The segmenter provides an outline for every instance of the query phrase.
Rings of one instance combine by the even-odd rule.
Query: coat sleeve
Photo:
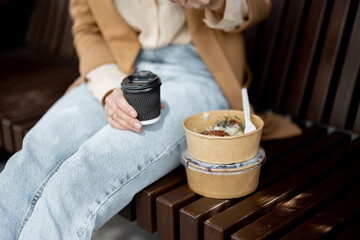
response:
[[[71,0],[69,8],[73,23],[72,31],[74,39],[74,43],[77,53],[79,59],[80,67],[80,73],[83,78],[86,76],[89,71],[103,64],[115,62],[115,60],[108,46],[99,29],[95,19],[88,4],[88,0]]]
[[[238,27],[231,31],[229,32],[236,32],[243,31],[243,30],[264,20],[268,15],[270,11],[271,7],[271,0],[247,0],[249,10],[248,17],[241,26]]]

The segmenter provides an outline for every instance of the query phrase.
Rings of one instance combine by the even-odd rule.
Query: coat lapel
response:
[[[238,99],[232,104],[232,108],[237,109],[242,109],[242,101],[240,93],[241,91],[241,83],[242,79],[238,79],[234,71],[231,67],[229,60],[226,56],[223,47],[217,39],[215,30],[208,28],[202,20],[204,17],[204,12],[202,11],[191,9],[186,9],[186,14],[188,23],[188,27],[192,37],[193,42],[197,48],[200,55],[218,83],[228,99]],[[243,67],[245,63],[238,63],[239,67]]]
[[[137,56],[140,50],[140,44],[138,41],[138,34],[133,31],[128,25],[122,17],[117,11],[114,5],[113,0],[88,0],[88,2],[95,18],[104,37],[107,41],[110,49],[116,60],[124,73],[129,74],[133,73],[134,69],[134,63]]]

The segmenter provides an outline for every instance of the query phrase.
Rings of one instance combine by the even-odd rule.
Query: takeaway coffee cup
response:
[[[128,103],[134,107],[138,114],[138,118],[143,125],[151,124],[157,122],[160,118],[160,93],[161,79],[155,74],[150,71],[140,71],[132,75],[130,75],[123,79],[121,86],[124,96]]]

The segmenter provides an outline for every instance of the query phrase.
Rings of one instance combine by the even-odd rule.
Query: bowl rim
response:
[[[196,131],[191,130],[185,126],[185,122],[192,117],[206,113],[221,112],[228,111],[232,111],[243,112],[242,110],[228,109],[224,109],[220,110],[216,110],[200,112],[192,115],[188,117],[183,121],[182,125],[185,131],[191,134],[202,138],[209,139],[221,139],[228,140],[236,138],[240,138],[251,135],[256,134],[263,129],[264,125],[264,121],[257,115],[255,114],[251,114],[251,118],[252,117],[258,118],[261,122],[261,127],[258,128],[257,127],[255,131],[248,133],[236,136],[228,136],[224,137],[218,136],[213,136],[205,135],[200,133],[194,132]]]
[[[181,155],[180,161],[184,167],[202,173],[214,175],[234,175],[243,174],[247,172],[252,171],[260,167],[265,163],[266,159],[265,150],[261,147],[259,147],[258,154],[254,157],[246,161],[240,162],[235,162],[232,164],[221,164],[207,163],[196,159],[190,156],[187,152],[187,147],[182,150]],[[209,167],[211,166],[217,166],[215,167]]]

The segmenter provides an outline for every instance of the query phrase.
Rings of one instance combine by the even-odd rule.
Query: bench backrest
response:
[[[276,112],[292,115],[297,118],[309,119],[317,123],[322,123],[360,133],[360,82],[359,78],[360,60],[360,5],[358,0],[303,0],[299,1],[283,0],[272,0],[272,10],[266,21],[245,31],[249,64],[253,72],[253,83],[250,90],[250,97],[252,102],[259,111],[271,109]],[[69,0],[37,0],[30,20],[26,39],[27,45],[40,50],[64,57],[75,57],[71,33],[71,21],[68,9]]]
[[[58,56],[72,58],[76,56],[76,54],[73,45],[73,41],[71,31],[72,22],[68,10],[69,0],[36,0],[29,23],[26,38],[26,45],[37,50],[49,53]]]
[[[283,0],[272,0],[272,10],[267,20],[259,25],[249,29],[245,33],[247,45],[249,64],[253,72],[253,83],[250,90],[251,101],[255,104],[257,110],[271,110],[296,117],[311,120],[317,123],[325,124],[360,133],[360,78],[359,74],[360,64],[360,5],[358,0],[303,0],[299,1]]]

